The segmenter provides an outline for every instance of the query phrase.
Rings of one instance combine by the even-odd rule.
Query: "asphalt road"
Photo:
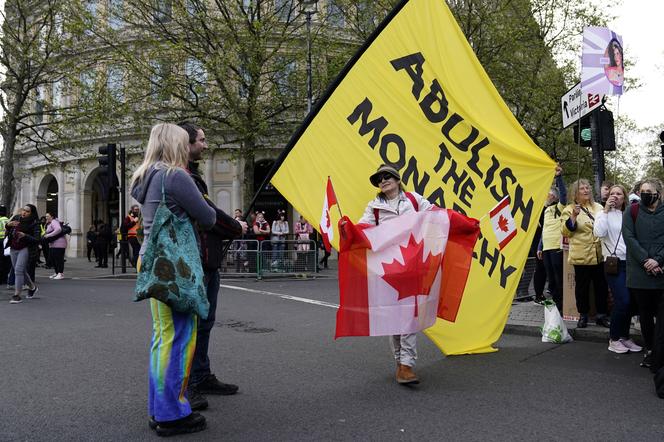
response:
[[[210,424],[205,432],[181,438],[191,440],[260,441],[374,440],[378,441],[425,440],[661,440],[664,436],[664,401],[655,397],[651,375],[639,365],[641,355],[617,355],[607,352],[605,344],[579,342],[558,346],[542,343],[535,337],[505,335],[497,345],[498,353],[445,358],[423,334],[419,339],[420,354],[417,371],[423,382],[415,388],[399,386],[393,380],[394,364],[389,355],[387,338],[349,338],[333,341],[335,310],[331,305],[338,301],[335,279],[294,281],[222,281],[223,285],[246,288],[250,291],[222,287],[222,299],[211,345],[211,364],[220,379],[241,385],[238,395],[227,397],[208,397],[211,407],[204,412]],[[157,440],[147,425],[147,369],[150,322],[147,303],[130,303],[133,282],[118,280],[67,280],[42,282],[40,298],[10,306],[8,292],[0,307],[0,441],[67,441],[74,440],[107,441]]]

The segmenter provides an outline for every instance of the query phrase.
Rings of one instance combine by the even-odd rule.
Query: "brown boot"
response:
[[[397,370],[396,379],[399,384],[405,384],[403,385],[412,384],[418,384],[419,380],[411,367],[407,365],[399,364]]]

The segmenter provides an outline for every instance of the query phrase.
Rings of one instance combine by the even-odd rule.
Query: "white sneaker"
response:
[[[621,339],[616,341],[610,340],[608,350],[613,352],[616,353],[623,354],[629,352],[629,348],[624,345]]]
[[[64,279],[64,275],[61,273],[58,274],[51,279],[57,280],[60,280]]]
[[[54,279],[57,275],[57,273],[53,273],[55,274],[49,276],[49,279]]]
[[[631,339],[626,339],[622,338],[619,340],[623,345],[623,346],[627,348],[631,352],[640,352],[644,349],[642,347],[634,343]]]

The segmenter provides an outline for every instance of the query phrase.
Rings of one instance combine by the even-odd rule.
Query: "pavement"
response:
[[[541,336],[541,328],[544,322],[544,306],[531,302],[521,302],[515,301],[512,305],[509,316],[503,333],[530,336]],[[136,272],[128,263],[126,273],[122,273],[119,261],[115,261],[117,267],[113,270],[110,258],[108,268],[94,268],[95,262],[88,262],[86,258],[67,258],[65,265],[65,277],[75,279],[136,279]],[[608,339],[608,329],[594,325],[591,320],[586,329],[576,329],[576,321],[565,321],[568,331],[574,340],[607,343]],[[329,261],[329,269],[323,270],[317,274],[306,274],[300,275],[295,279],[337,279],[337,262],[332,254]],[[39,280],[52,275],[52,270],[41,268],[37,268],[36,274]],[[229,279],[250,281],[254,278],[237,278],[235,275],[229,278],[225,278],[222,272],[222,282]],[[638,325],[631,333],[635,336],[640,336]],[[532,293],[532,283],[530,289]]]

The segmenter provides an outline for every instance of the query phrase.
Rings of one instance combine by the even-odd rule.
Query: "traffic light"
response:
[[[598,111],[598,117],[599,147],[604,151],[616,151],[614,128],[614,121],[612,112],[609,111],[602,105]]]
[[[573,128],[574,132],[574,140],[575,144],[585,147],[591,147],[592,137],[590,117],[592,114],[583,117],[575,124]],[[579,134],[581,138],[579,139]]]
[[[98,160],[101,171],[102,174],[106,173],[108,186],[112,187],[116,186],[116,144],[110,143],[105,146],[100,146],[98,150],[99,154]]]
[[[592,119],[595,119],[596,131],[597,135],[596,144],[602,151],[612,151],[616,150],[614,130],[614,125],[613,114],[603,106],[593,111],[589,114],[581,118],[574,126],[574,143],[584,147],[593,147],[592,130]]]

